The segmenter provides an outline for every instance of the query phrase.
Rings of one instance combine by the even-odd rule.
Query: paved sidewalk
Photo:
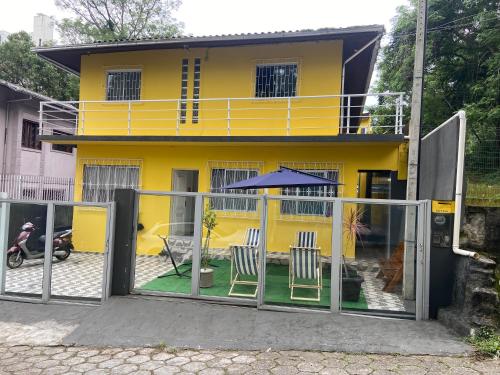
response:
[[[231,351],[209,350],[173,350],[166,348],[108,348],[48,346],[10,346],[0,345],[0,374],[29,374],[52,375],[58,374],[73,375],[85,373],[89,375],[116,374],[158,375],[175,374],[221,375],[230,374],[273,374],[277,375],[312,374],[364,374],[379,375],[402,374],[498,374],[500,363],[494,360],[486,360],[480,361],[465,357],[414,356],[374,355],[362,355],[326,352],[282,351]]]

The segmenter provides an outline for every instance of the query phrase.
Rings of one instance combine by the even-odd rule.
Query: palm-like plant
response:
[[[203,225],[207,230],[207,236],[206,236],[202,252],[201,262],[201,266],[205,269],[209,267],[210,257],[209,252],[209,248],[210,238],[212,230],[216,227],[217,223],[216,213],[207,206],[204,213],[203,220]]]

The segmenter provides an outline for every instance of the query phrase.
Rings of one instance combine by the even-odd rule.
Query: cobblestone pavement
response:
[[[101,374],[197,374],[201,375],[244,374],[362,374],[382,375],[395,374],[499,374],[500,360],[478,360],[468,357],[406,356],[333,353],[329,352],[271,351],[262,352],[250,351],[189,350],[176,350],[168,348],[103,348],[48,346],[12,346],[0,345],[0,375],[9,374],[63,374],[67,375],[82,374],[96,375]]]

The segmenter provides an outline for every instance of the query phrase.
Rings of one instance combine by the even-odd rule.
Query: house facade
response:
[[[77,46],[65,46],[36,49],[40,56],[67,70],[80,75],[80,101],[45,103],[42,107],[42,140],[48,146],[74,144],[78,146],[75,180],[75,200],[101,202],[112,200],[114,188],[135,188],[140,190],[226,193],[225,185],[272,171],[284,166],[338,181],[339,187],[300,189],[270,189],[269,194],[320,197],[360,197],[403,198],[406,175],[406,146],[402,129],[402,94],[381,94],[389,110],[378,123],[383,131],[372,131],[364,121],[363,108],[375,98],[367,92],[383,29],[382,25],[339,29],[206,37],[192,37],[161,40],[114,41]],[[154,199],[146,197],[140,201],[139,221],[144,227],[137,239],[137,254],[158,254],[162,245],[156,234],[189,238],[193,232],[194,204],[189,198]],[[313,202],[307,204],[279,203],[270,215],[274,215],[272,231],[281,234],[267,241],[269,250],[287,248],[305,222],[315,223],[325,256],[331,253],[328,231],[321,230],[332,216],[326,206]],[[258,203],[250,199],[213,198],[206,204],[217,213],[218,222],[216,242],[218,247],[226,247],[242,236],[246,228],[259,226]],[[77,249],[92,249],[101,247],[91,238],[78,238],[78,228],[104,228],[105,216],[93,210],[81,208],[74,215],[75,245]],[[74,134],[53,134],[48,130],[58,115],[62,119],[74,118]],[[229,191],[233,193],[253,194],[258,192]],[[372,116],[369,124],[377,124],[377,119]],[[346,256],[354,256],[352,248]],[[379,184],[377,192],[370,190]]]
[[[75,173],[76,149],[73,145],[55,145],[41,142],[38,138],[40,128],[39,123],[39,117],[40,101],[54,101],[54,99],[36,93],[14,84],[0,80],[0,138],[5,141],[0,142],[0,161],[1,165],[0,182],[0,190],[8,193],[11,198],[24,199],[46,199],[69,200],[72,193],[72,181]],[[53,134],[70,134],[74,130],[69,123],[59,121],[58,129],[45,129]]]

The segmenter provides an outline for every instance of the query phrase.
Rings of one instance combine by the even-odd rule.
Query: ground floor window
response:
[[[222,188],[227,185],[254,177],[258,175],[258,170],[254,169],[242,169],[220,168],[211,168],[210,192],[215,193],[238,194],[256,194],[257,190],[243,190],[239,189],[227,190]],[[215,210],[230,211],[256,211],[257,207],[257,202],[255,199],[235,198],[217,198],[211,198],[211,208]]]
[[[83,168],[83,183],[82,200],[88,202],[108,202],[114,200],[114,190],[118,188],[124,188],[137,189],[139,186],[139,174],[140,170],[138,165],[95,165],[85,164]]]
[[[281,214],[290,215],[302,215],[325,216],[331,216],[331,206],[325,202],[303,201],[283,200],[280,208]],[[309,197],[338,197],[338,186],[303,186],[305,187],[287,188],[283,188],[281,192],[282,195],[290,196]],[[334,181],[338,181],[338,170],[306,170],[302,169],[301,171],[313,175],[329,179]]]

